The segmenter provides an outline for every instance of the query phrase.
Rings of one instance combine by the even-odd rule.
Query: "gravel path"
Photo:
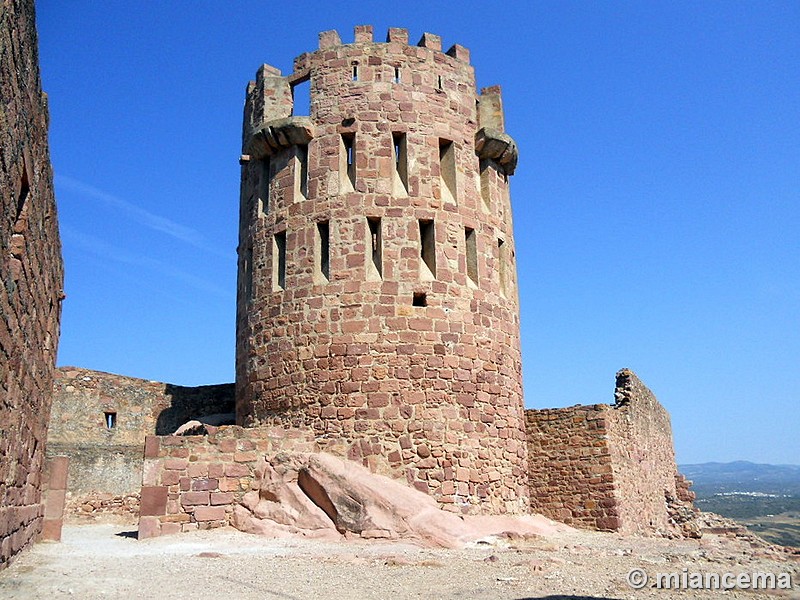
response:
[[[626,575],[632,568],[642,568],[650,574],[688,570],[709,573],[769,571],[792,573],[794,589],[780,592],[729,591],[725,598],[800,598],[800,559],[739,540],[707,535],[701,540],[671,540],[622,537],[618,535],[587,532],[560,533],[557,537],[522,540],[495,540],[460,550],[427,549],[399,543],[355,541],[334,543],[295,538],[268,539],[228,529],[199,532],[137,541],[131,525],[94,524],[65,526],[61,543],[39,543],[0,573],[0,599],[68,598],[249,599],[282,599],[521,598],[624,599],[719,598],[722,593],[655,589],[633,590],[626,582]]]

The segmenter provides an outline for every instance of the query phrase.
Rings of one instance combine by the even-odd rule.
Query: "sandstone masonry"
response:
[[[558,409],[526,410],[529,451],[531,506],[533,511],[577,527],[618,531],[628,534],[695,534],[689,522],[694,515],[691,504],[695,496],[688,490],[689,484],[676,470],[669,415],[648,388],[628,369],[617,373],[614,405],[601,404]]]
[[[63,272],[47,136],[48,126],[47,100],[40,81],[33,0],[7,0],[0,10],[0,210],[0,279],[0,441],[0,568],[4,568],[17,553],[30,545],[41,531],[44,514],[42,499],[43,467],[47,426],[50,410],[53,373],[58,340],[63,281]]]
[[[70,458],[68,491],[70,508],[74,511],[89,512],[128,512],[131,506],[130,496],[139,493],[142,481],[142,456],[146,435],[170,434],[187,421],[221,413],[234,413],[234,385],[230,384],[186,387],[72,367],[63,367],[56,370],[53,393],[53,403],[48,438],[48,455],[64,455]]]
[[[311,428],[323,450],[344,443],[344,455],[429,493],[446,509],[462,512],[519,513],[528,512],[527,468],[522,397],[516,271],[508,179],[517,163],[516,144],[505,132],[499,87],[477,91],[467,49],[457,45],[442,53],[440,37],[426,33],[414,47],[405,29],[390,29],[385,43],[374,42],[372,26],[358,26],[353,44],[342,44],[336,31],[322,32],[318,50],[295,58],[294,72],[286,77],[268,64],[261,67],[247,89],[243,135],[237,315],[237,423],[247,426],[267,424]],[[310,107],[294,105],[296,88],[310,84]]]

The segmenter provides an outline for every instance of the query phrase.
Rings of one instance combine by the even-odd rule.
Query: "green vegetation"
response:
[[[774,517],[763,517],[745,520],[741,521],[747,526],[749,530],[770,542],[793,547],[800,548],[800,512],[793,512],[772,516]]]

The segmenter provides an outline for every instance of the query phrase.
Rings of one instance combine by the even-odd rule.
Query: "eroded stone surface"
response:
[[[261,458],[255,469],[254,491],[248,492],[240,506],[235,507],[232,524],[243,531],[271,535],[286,533],[331,537],[354,534],[366,539],[402,539],[437,547],[459,547],[468,542],[492,535],[532,536],[570,529],[541,517],[461,516],[440,509],[435,500],[428,495],[389,478],[375,474],[359,464],[325,453],[299,453],[287,452]]]
[[[58,343],[63,285],[63,271],[47,136],[49,119],[46,95],[42,92],[38,59],[34,4],[32,0],[4,2],[0,14],[0,185],[0,364],[0,570],[15,556],[31,544],[42,529],[44,510],[42,499],[44,451],[51,404],[53,372]],[[58,520],[52,520],[46,534],[55,538]]]

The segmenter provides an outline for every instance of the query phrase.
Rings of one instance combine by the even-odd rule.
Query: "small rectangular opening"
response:
[[[104,412],[104,420],[106,428],[110,430],[115,428],[117,423],[117,412]]]
[[[382,244],[381,219],[376,217],[367,217],[368,229],[367,252],[369,256],[368,265],[368,275],[373,279],[378,278],[382,278]]]
[[[329,221],[322,221],[317,223],[317,233],[315,247],[315,255],[317,259],[316,266],[317,274],[326,282],[330,280]]]
[[[258,216],[260,217],[269,213],[270,193],[270,186],[272,177],[271,168],[271,161],[269,157],[265,157],[263,160],[259,161],[259,185],[258,208]]]
[[[292,112],[292,116],[311,116],[311,110],[310,85],[310,79],[305,79],[294,84],[291,89],[293,101]]]
[[[285,290],[286,282],[286,232],[276,233],[273,238],[273,289]]]
[[[353,64],[352,67],[352,81],[358,81],[359,77],[359,69],[358,64]]]
[[[395,132],[392,134],[393,146],[393,157],[395,166],[393,180],[393,191],[395,195],[408,195],[408,171],[407,140],[406,133],[400,132]]]
[[[420,292],[414,292],[412,300],[412,306],[422,307],[427,306],[427,298],[426,293]]]
[[[442,198],[445,202],[456,203],[456,176],[455,153],[455,147],[452,141],[444,139],[439,139],[439,148],[440,184]]]
[[[401,77],[399,65],[394,67],[393,83],[399,84],[401,81]]]
[[[421,259],[420,274],[424,279],[436,278],[435,229],[434,220],[419,220],[420,244],[420,255]]]
[[[465,228],[466,265],[467,275],[472,282],[477,285],[478,281],[477,254],[476,237],[474,229],[470,228]]]
[[[440,75],[438,75],[437,80],[437,89],[440,91],[444,90],[443,89],[443,83],[442,76]]]
[[[299,144],[296,147],[297,191],[304,200],[308,197],[308,145],[304,144]]]

